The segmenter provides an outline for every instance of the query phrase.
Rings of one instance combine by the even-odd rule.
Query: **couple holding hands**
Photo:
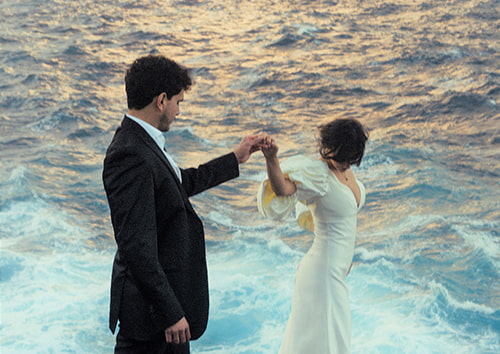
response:
[[[338,119],[319,127],[319,153],[317,157],[295,156],[281,163],[278,158],[278,146],[273,138],[264,133],[243,138],[234,151],[194,168],[179,168],[164,147],[164,136],[178,114],[185,92],[193,85],[189,70],[162,55],[150,55],[136,59],[127,71],[125,78],[128,111],[109,145],[104,162],[103,181],[108,201],[117,249],[113,265],[110,302],[110,328],[114,334],[119,321],[119,330],[116,338],[115,353],[190,353],[189,341],[199,338],[205,330],[208,320],[209,295],[203,224],[189,201],[190,197],[239,176],[239,164],[247,161],[252,153],[260,150],[265,157],[268,178],[260,184],[257,196],[258,209],[265,217],[280,220],[294,213],[300,226],[315,233],[313,244],[301,261],[297,270],[291,312],[279,353],[316,354],[350,353],[351,323],[348,292],[345,280],[350,268],[354,251],[357,213],[365,202],[365,190],[350,168],[351,164],[360,165],[368,135],[364,127],[355,119]]]

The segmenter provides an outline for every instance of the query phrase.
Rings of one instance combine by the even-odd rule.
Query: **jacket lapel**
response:
[[[125,116],[122,122],[123,129],[130,129],[142,139],[146,146],[153,150],[158,157],[164,162],[179,188],[183,190],[178,177],[173,168],[167,159],[164,153],[158,145],[146,131],[138,124],[131,119]]]

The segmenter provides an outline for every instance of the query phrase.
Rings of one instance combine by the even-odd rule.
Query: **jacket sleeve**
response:
[[[182,184],[188,196],[192,196],[239,176],[239,167],[238,162],[233,152],[212,160],[195,168],[182,169]]]

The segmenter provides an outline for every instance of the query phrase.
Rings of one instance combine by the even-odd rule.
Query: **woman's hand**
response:
[[[276,142],[271,136],[267,135],[266,135],[263,140],[261,149],[263,154],[266,159],[272,159],[276,157],[279,149],[279,147]]]
[[[266,160],[266,167],[270,184],[272,189],[277,196],[288,196],[294,194],[296,191],[296,185],[292,181],[285,177],[281,169],[278,157],[277,157],[279,148],[275,140],[270,136],[266,135],[263,140],[261,149]]]

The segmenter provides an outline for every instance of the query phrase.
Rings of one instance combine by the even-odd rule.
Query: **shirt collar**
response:
[[[146,131],[162,150],[164,149],[165,138],[163,134],[160,130],[148,123],[143,120],[133,116],[129,114],[126,114],[127,117],[131,119],[138,124]]]
[[[165,142],[165,138],[162,132],[158,129],[146,122],[140,119],[129,114],[126,114],[127,117],[131,119],[142,127],[150,136],[157,144],[164,153],[166,157],[173,169],[180,182],[182,183],[182,175],[180,170],[173,159],[167,152],[164,148]]]

